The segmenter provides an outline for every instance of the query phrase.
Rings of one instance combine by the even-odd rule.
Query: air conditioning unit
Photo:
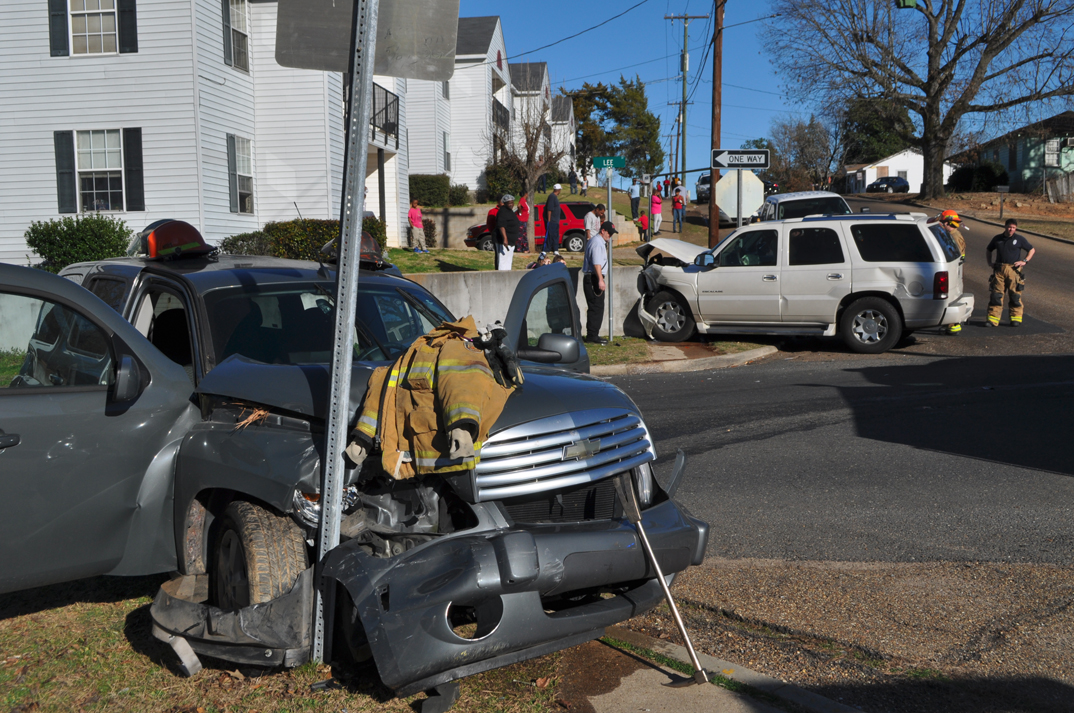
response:
[[[1074,148],[1074,138],[1066,138],[1063,143],[1064,147],[1069,148]]]

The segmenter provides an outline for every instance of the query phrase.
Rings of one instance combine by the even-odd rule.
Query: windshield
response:
[[[335,321],[334,305],[335,285],[331,282],[259,285],[212,290],[204,296],[216,364],[235,353],[267,364],[322,364],[330,362]],[[369,361],[386,361],[396,359],[420,336],[453,317],[432,297],[418,288],[379,286],[360,286],[357,298],[357,322],[354,337],[355,359]]]
[[[847,215],[852,213],[844,200],[837,196],[813,198],[782,202],[778,203],[778,212],[777,219],[784,219],[799,218],[814,215]]]

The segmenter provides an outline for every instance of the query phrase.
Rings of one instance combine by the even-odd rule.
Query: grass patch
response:
[[[770,345],[744,341],[715,341],[708,344],[716,350],[720,354],[734,354]]]
[[[949,681],[950,679],[940,671],[928,668],[912,668],[907,670],[902,674],[909,678],[916,679],[922,679],[940,681]]]
[[[9,350],[0,350],[0,386],[6,387],[10,382],[19,372],[25,359],[26,354],[25,350],[11,349]]]
[[[591,365],[610,365],[645,362],[650,360],[647,340],[637,338],[621,337],[615,339],[607,345],[586,344],[586,349],[589,355]]]
[[[605,635],[599,640],[615,648],[633,653],[641,657],[690,677],[694,676],[695,670],[693,666],[643,647],[637,646]],[[783,703],[782,699],[778,697],[746,684],[713,672],[707,672],[710,677],[710,683],[717,686],[733,692],[749,695],[759,700],[775,705]]]
[[[255,710],[261,713],[329,711],[413,713],[412,703],[424,699],[424,694],[397,700],[369,671],[347,678],[328,665],[307,664],[294,670],[272,671],[203,658],[204,670],[192,679],[179,675],[171,648],[151,637],[148,608],[163,576],[136,578],[101,577],[0,596],[0,711],[66,712],[70,711],[107,712],[214,713]],[[461,680],[461,697],[454,710],[470,713],[536,713],[553,708],[559,655],[554,654]],[[314,692],[310,685],[337,675],[346,684],[339,688]]]
[[[427,254],[416,254],[408,250],[392,247],[389,251],[389,261],[396,266],[405,274],[447,272],[463,272],[495,269],[494,253],[476,250],[433,249]],[[515,253],[512,264],[514,270],[524,270],[537,259],[537,253]],[[568,267],[581,267],[583,257],[581,253],[562,253]]]
[[[1018,227],[1022,229],[1072,240],[1074,240],[1074,222],[1070,221],[1051,221],[1029,220],[1018,218]]]

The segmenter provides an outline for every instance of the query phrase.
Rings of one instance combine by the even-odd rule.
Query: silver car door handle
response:
[[[827,279],[832,281],[836,280],[840,280],[844,277],[842,273],[831,273],[827,275]]]
[[[777,276],[775,275],[765,275],[762,277],[763,281],[775,281],[777,280]]]

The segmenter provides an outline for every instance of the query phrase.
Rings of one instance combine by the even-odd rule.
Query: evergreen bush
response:
[[[522,188],[521,182],[505,167],[497,165],[488,165],[485,170],[487,190],[487,202],[496,203],[503,194],[510,194],[516,197],[520,196]]]
[[[437,236],[437,230],[434,220],[424,217],[422,222],[425,241],[425,246],[428,248],[434,248],[438,247],[436,238]]]
[[[122,219],[98,214],[84,214],[73,217],[69,216],[47,221],[33,221],[24,234],[26,244],[44,260],[38,267],[53,272],[58,272],[70,264],[87,261],[100,260],[124,255],[133,234]]]
[[[961,166],[954,171],[948,180],[946,187],[950,190],[968,192],[989,192],[994,190],[996,185],[1009,185],[1009,174],[999,163],[985,161],[978,165],[969,164]]]
[[[445,174],[434,175],[424,174],[410,174],[409,179],[410,199],[417,199],[422,206],[439,207],[448,205],[450,198],[450,177]]]
[[[449,201],[451,206],[464,206],[470,204],[469,189],[467,185],[451,185],[449,192]]]

